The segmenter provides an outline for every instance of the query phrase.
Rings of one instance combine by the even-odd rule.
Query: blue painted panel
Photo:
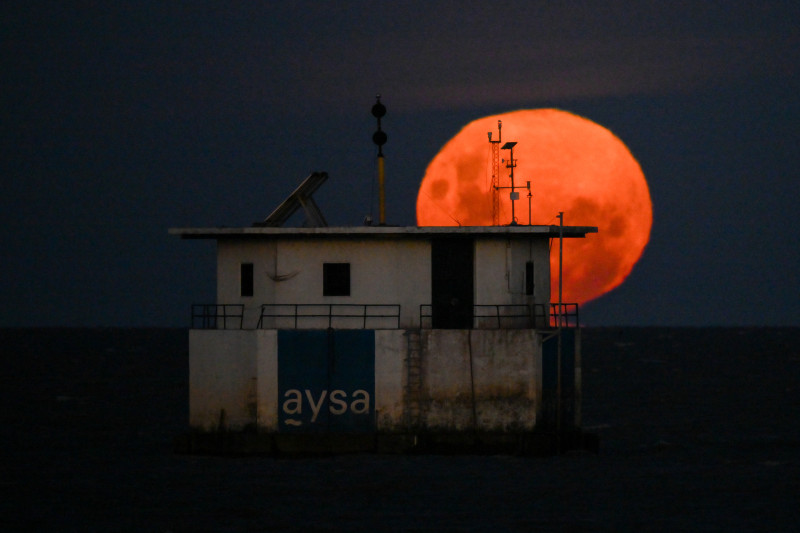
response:
[[[278,362],[279,416],[280,432],[368,432],[374,430],[374,401],[375,343],[373,330],[280,330],[278,334]]]

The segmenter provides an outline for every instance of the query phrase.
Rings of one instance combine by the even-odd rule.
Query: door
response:
[[[278,390],[280,431],[291,433],[359,433],[375,431],[374,405],[375,389],[375,330],[330,330],[278,330]]]
[[[432,327],[439,329],[471,329],[473,324],[474,293],[473,289],[474,267],[474,243],[472,239],[464,238],[447,238],[432,240]]]

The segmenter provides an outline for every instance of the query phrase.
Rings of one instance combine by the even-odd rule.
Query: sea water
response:
[[[800,328],[584,328],[583,333],[583,427],[600,435],[600,453],[537,458],[506,456],[394,456],[360,455],[298,459],[183,456],[172,453],[172,439],[188,427],[188,353],[186,329],[17,329],[0,331],[3,371],[0,392],[2,460],[0,474],[0,531],[733,531],[792,531],[800,521]]]

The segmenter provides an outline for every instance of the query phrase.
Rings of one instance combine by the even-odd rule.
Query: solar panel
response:
[[[281,227],[301,206],[305,212],[307,225],[311,227],[327,227],[327,222],[311,196],[327,179],[329,175],[325,172],[312,172],[264,221],[254,223],[254,226]]]

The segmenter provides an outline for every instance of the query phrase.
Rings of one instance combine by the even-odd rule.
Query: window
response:
[[[252,263],[242,263],[240,271],[240,291],[242,297],[252,297],[254,294],[254,267]]]
[[[323,263],[323,296],[350,296],[350,263]]]
[[[534,290],[534,265],[532,261],[527,261],[525,268],[525,295],[532,295]]]

